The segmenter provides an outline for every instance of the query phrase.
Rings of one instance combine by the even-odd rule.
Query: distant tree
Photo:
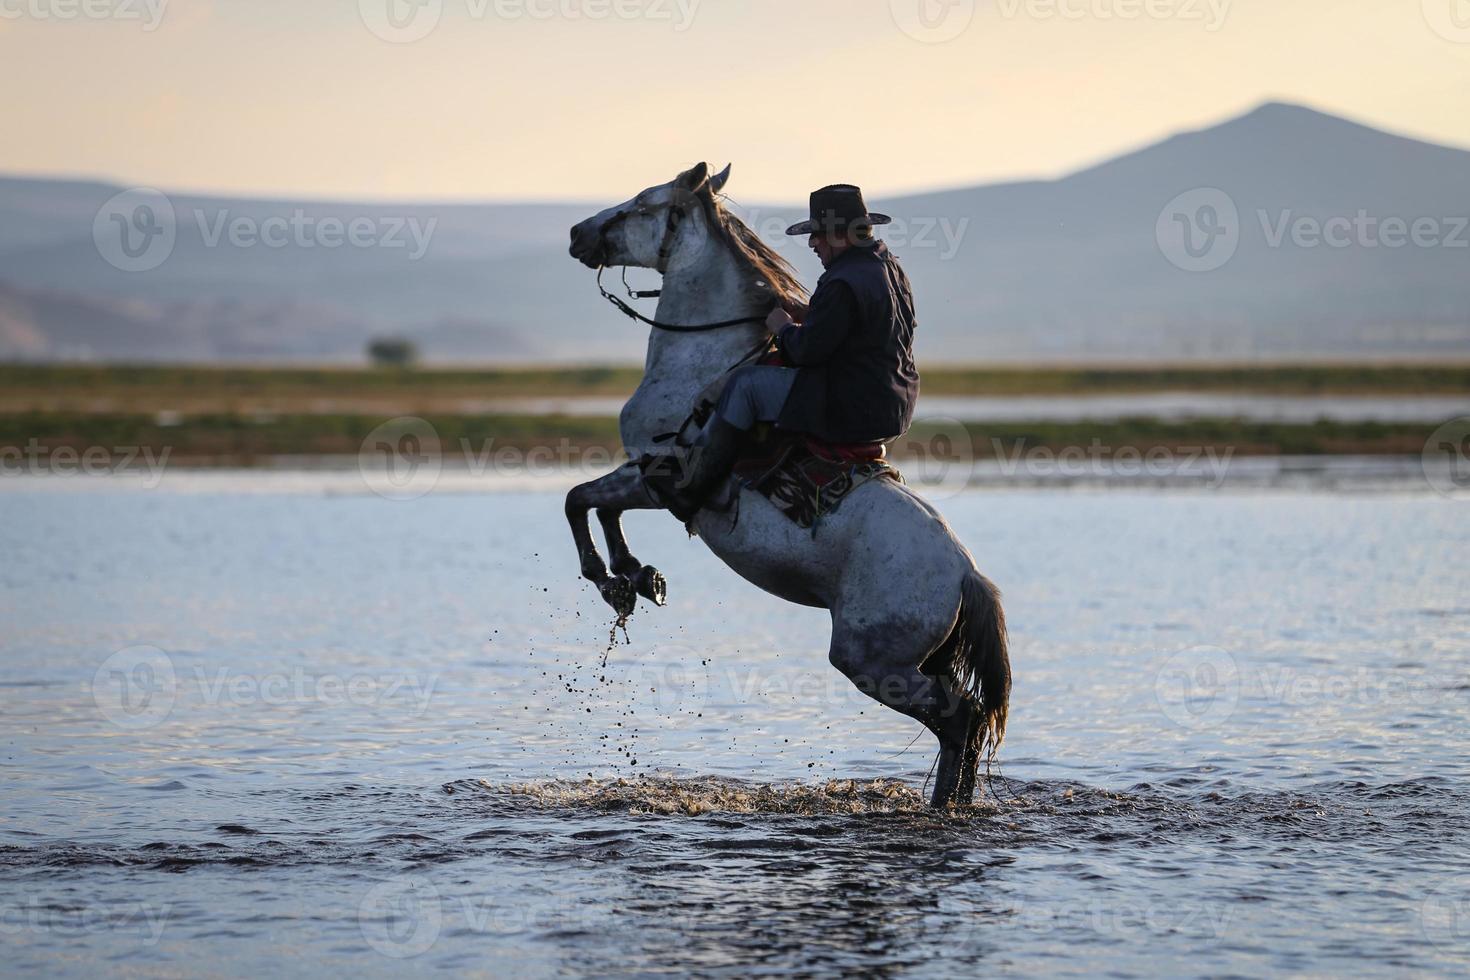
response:
[[[401,338],[377,338],[369,342],[368,354],[374,366],[404,368],[411,367],[418,359],[417,347],[412,341]]]

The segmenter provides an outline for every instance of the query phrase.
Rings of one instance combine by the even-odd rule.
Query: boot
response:
[[[645,458],[642,464],[644,484],[655,501],[686,523],[696,514],[710,494],[721,484],[731,471],[744,431],[714,414],[691,446],[675,452]]]

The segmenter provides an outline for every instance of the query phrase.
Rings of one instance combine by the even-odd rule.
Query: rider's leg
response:
[[[696,438],[686,447],[681,447],[645,470],[645,480],[651,492],[682,520],[690,519],[713,489],[724,480],[734,462],[742,435],[760,421],[776,421],[795,381],[796,369],[751,364],[734,371],[713,414]]]
[[[747,431],[759,422],[773,422],[779,417],[798,373],[797,369],[766,365],[747,365],[734,371],[721,396],[714,414],[740,430]]]

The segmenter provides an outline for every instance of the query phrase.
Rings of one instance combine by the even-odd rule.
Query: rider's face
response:
[[[843,237],[819,235],[815,233],[809,236],[808,245],[818,256],[824,268],[829,267],[834,259],[845,251],[849,244]]]

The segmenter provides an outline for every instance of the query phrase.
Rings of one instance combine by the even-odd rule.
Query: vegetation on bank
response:
[[[34,411],[112,413],[170,411],[193,414],[257,412],[316,414],[471,414],[488,410],[475,404],[486,400],[528,398],[626,397],[642,377],[639,367],[554,367],[483,369],[372,369],[0,364],[0,414]],[[1080,395],[1160,391],[1292,395],[1395,395],[1470,394],[1470,364],[1410,365],[1315,365],[1106,367],[961,367],[930,365],[922,367],[924,393],[945,396]]]
[[[1028,450],[1101,450],[1112,454],[1125,447],[1145,452],[1159,447],[1174,452],[1209,449],[1238,456],[1284,454],[1419,454],[1435,426],[1431,423],[1333,422],[1294,424],[1216,418],[1176,422],[1144,417],[1112,421],[967,423],[961,431],[952,424],[937,425],[921,421],[890,450],[897,462],[949,457],[1007,458]],[[131,448],[201,465],[251,465],[281,456],[355,455],[386,418],[380,415],[300,414],[249,417],[231,414],[206,414],[161,422],[155,414],[27,413],[0,416],[0,462],[9,470],[26,458],[43,460],[62,446],[81,453],[94,446],[110,452]],[[542,466],[580,462],[591,449],[610,462],[620,447],[615,418],[511,415],[427,416],[446,459],[481,460],[499,452],[507,465],[526,460]]]
[[[201,464],[248,465],[281,456],[356,455],[372,431],[390,418],[415,415],[430,421],[446,456],[472,458],[495,452],[538,453],[538,461],[555,463],[595,449],[611,457],[620,446],[613,408],[597,415],[530,414],[514,400],[598,397],[617,403],[638,384],[640,369],[608,366],[456,370],[196,367],[182,366],[44,366],[0,364],[0,464],[41,456],[58,449],[134,447]],[[1435,425],[1422,423],[1350,422],[1277,423],[1228,418],[1171,421],[1142,417],[1109,421],[968,423],[962,432],[921,422],[891,452],[901,462],[952,452],[991,459],[1030,450],[1209,449],[1241,455],[1298,454],[1418,454]],[[926,368],[924,392],[936,395],[1076,395],[1162,391],[1289,395],[1470,395],[1470,365],[1345,365],[1195,366],[1104,368]]]

